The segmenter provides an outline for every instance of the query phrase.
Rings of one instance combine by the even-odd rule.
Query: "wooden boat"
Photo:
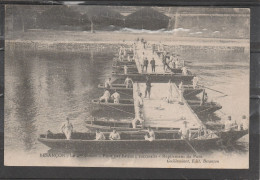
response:
[[[181,139],[177,132],[155,132],[156,139],[152,141],[148,141],[143,138],[147,132],[140,132],[135,131],[131,132],[120,132],[121,140],[108,140],[109,132],[104,134],[107,140],[95,140],[95,133],[73,133],[70,140],[65,139],[64,134],[60,133],[55,134],[51,133],[47,134],[41,134],[38,141],[51,148],[54,149],[70,150],[74,151],[95,152],[100,151],[102,152],[107,151],[111,152],[120,151],[124,150],[129,151],[133,150],[138,151],[150,150],[151,151],[163,151],[167,149],[174,151],[178,149],[190,149],[192,152],[193,150],[191,146],[197,150],[202,149],[208,148],[212,148],[216,147],[220,139],[216,136],[212,135],[210,137],[199,139],[195,137],[191,140]]]
[[[122,84],[112,84],[112,87],[109,88],[112,90],[117,90],[119,92],[123,92],[128,94],[131,95],[133,94],[133,88],[126,88],[126,85]],[[100,84],[99,83],[98,88],[105,89],[105,88],[104,84]]]
[[[196,114],[200,115],[205,114],[211,114],[218,110],[222,108],[222,106],[217,103],[213,102],[207,102],[202,105],[201,106],[201,102],[199,101],[187,100],[189,101],[187,101],[189,105],[193,110]]]
[[[95,124],[99,122],[91,121],[86,121],[86,125],[85,125],[87,129],[93,132],[94,132],[98,129],[100,129],[100,131],[105,132],[110,132],[114,129],[116,129],[118,131],[131,131],[142,130],[142,128],[138,127],[135,129],[133,129],[131,123],[129,122],[122,125],[124,126],[115,126],[117,125],[116,123],[114,127],[113,124],[107,125],[96,125],[98,124]],[[127,127],[127,126],[131,126],[132,127]]]
[[[92,103],[98,105],[104,109],[114,110],[131,112],[132,114],[134,111],[134,100],[132,99],[120,99],[119,103],[117,104],[115,103],[111,100],[110,99],[108,103],[106,103],[103,101],[100,102],[99,99],[96,99],[92,100]],[[211,114],[218,110],[222,108],[222,106],[214,102],[211,102],[205,103],[202,105],[201,106],[200,101],[187,100],[187,101],[189,105],[196,114],[200,115]]]
[[[194,90],[193,86],[189,85],[183,85],[183,94],[184,98],[187,98],[195,96],[204,91],[203,90],[202,88],[195,88]]]
[[[156,73],[151,73],[153,74],[145,73],[141,73],[143,74],[137,73],[130,73],[126,74],[120,73],[112,72],[112,75],[116,77],[118,79],[126,79],[127,76],[131,78],[133,81],[144,82],[146,81],[146,76],[148,75],[150,78],[152,82],[158,82],[165,83],[169,81],[170,79],[175,83],[180,83],[181,81],[185,84],[190,84],[194,76],[192,75],[185,75],[185,76],[181,74],[163,73],[164,74]]]
[[[215,122],[206,122],[205,125],[207,128],[213,130],[215,133],[217,135],[223,139],[223,142],[227,144],[229,144],[236,141],[247,134],[248,134],[248,130],[239,130],[235,129],[230,131],[225,131],[224,129],[225,125],[223,123]]]
[[[140,131],[144,131],[144,130],[141,126],[137,126],[137,128],[133,129],[131,121],[126,121],[104,120],[95,120],[93,121],[86,121],[86,126],[90,131],[94,131],[98,129],[103,132],[110,132],[114,129],[116,129],[118,131],[136,131],[136,130]],[[212,132],[215,132],[213,133],[220,137],[222,141],[221,142],[225,144],[229,144],[233,143],[245,135],[248,134],[248,130],[244,130],[238,131],[239,130],[230,131],[226,131],[222,130],[224,129],[220,130],[219,129]],[[158,128],[152,128],[155,132],[159,131],[160,132],[164,131],[165,132],[169,132],[178,131],[178,128],[160,128],[156,127]]]
[[[112,67],[116,69],[123,69],[125,65],[115,65],[113,63]],[[132,65],[126,65],[128,68],[128,69],[132,69],[133,68],[137,69],[136,65],[134,64],[130,64]]]
[[[122,66],[127,65],[136,65],[135,61],[113,61],[112,67],[113,66],[121,66],[124,65]]]
[[[134,100],[132,99],[120,99],[118,104],[113,102],[113,100],[109,100],[108,104],[107,102],[106,104],[105,101],[101,101],[100,103],[99,99],[95,99],[91,101],[93,102],[92,103],[96,105],[105,110],[107,110],[122,111],[130,113],[134,113]]]
[[[233,130],[229,131],[220,131],[216,132],[216,135],[220,137],[222,140],[224,144],[231,144],[233,143],[247,134],[248,134],[248,130]]]
[[[184,85],[183,88],[184,88],[183,95],[186,98],[194,97],[195,96],[203,91],[203,90],[204,89],[200,88],[193,89],[193,87],[188,85]],[[125,84],[112,84],[112,88],[111,86],[110,89],[115,90],[117,90],[119,92],[128,93],[126,94],[133,95],[133,88],[126,88]],[[103,84],[99,84],[98,87],[98,88],[105,89],[105,86]]]
[[[136,68],[131,68],[127,70],[129,74],[130,73],[138,73],[138,69]],[[113,70],[115,71],[113,72],[118,73],[124,73],[124,68],[118,68]]]
[[[130,120],[106,120],[96,119],[94,120],[88,120],[84,122],[86,122],[86,126],[89,130],[94,131],[97,129],[99,129],[103,132],[110,132],[113,130],[111,129],[116,129],[118,131],[130,131],[143,130],[141,124],[138,124],[136,128],[134,129],[133,130],[132,121]],[[169,131],[178,130],[178,128],[159,127],[156,128],[150,127],[156,131]]]

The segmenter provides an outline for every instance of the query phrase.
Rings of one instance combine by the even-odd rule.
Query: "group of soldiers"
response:
[[[167,52],[165,50],[160,56],[160,57],[162,60],[164,67],[164,69],[165,71],[173,69],[177,69],[182,67],[178,57],[177,55],[172,54],[169,56],[167,56]]]
[[[151,141],[155,140],[155,134],[153,130],[149,127],[148,126],[147,132],[144,137],[145,140],[150,141]],[[114,128],[112,132],[109,135],[109,140],[120,140],[121,138],[119,133],[117,132],[115,128]],[[96,131],[96,136],[95,140],[106,140],[106,138],[103,132],[101,132],[98,128]]]
[[[236,123],[238,122],[232,120],[231,116],[228,116],[226,120],[225,121],[224,126],[224,130],[227,131],[243,130],[247,130],[249,127],[249,122],[245,115],[243,115],[240,121],[241,122]]]
[[[107,102],[108,104],[108,102],[110,98],[114,99],[114,103],[119,104],[120,99],[120,95],[117,91],[116,89],[115,89],[113,94],[111,96],[110,92],[112,85],[112,83],[111,78],[108,78],[105,82],[104,88],[105,86],[105,88],[103,96],[102,95],[99,99],[100,102],[104,100],[106,104]],[[128,77],[126,78],[124,83],[126,88],[132,88],[133,86],[133,80],[130,78]]]
[[[245,115],[242,116],[242,120],[239,125],[237,122],[233,122],[231,118],[231,116],[229,116],[224,125],[224,130],[226,131],[247,130],[249,127],[249,122]],[[66,120],[67,121],[62,124],[61,129],[62,133],[65,135],[67,140],[70,140],[73,132],[73,126],[68,117]],[[181,139],[190,139],[191,137],[191,133],[190,129],[187,124],[189,123],[187,121],[183,121],[183,125],[180,129],[178,133],[179,134]],[[150,141],[156,140],[155,139],[155,134],[152,128],[149,126],[146,133],[144,137],[145,140]],[[115,130],[117,129],[113,129],[113,130],[109,135],[109,139],[112,140],[119,140],[121,139],[120,134]],[[95,140],[106,140],[105,134],[98,129],[96,131],[96,136]],[[198,135],[199,135],[207,133],[206,131],[207,130],[202,127],[197,131],[199,131]]]
[[[109,135],[109,139],[112,140],[120,140],[121,139],[120,134],[115,130],[117,129],[113,129],[113,130]],[[98,128],[96,131],[96,136],[95,140],[106,140],[106,138],[103,132],[101,132]]]
[[[147,72],[148,67],[149,63],[148,59],[146,58],[148,57],[143,57],[142,60],[141,69],[142,67],[142,72],[145,72],[143,71]],[[155,72],[155,66],[156,68],[155,60],[153,57],[150,61],[151,68],[152,72]]]

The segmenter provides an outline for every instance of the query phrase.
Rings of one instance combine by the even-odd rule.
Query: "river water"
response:
[[[85,126],[85,120],[90,118],[93,108],[90,102],[93,99],[101,96],[102,90],[97,89],[97,85],[104,82],[105,79],[111,76],[112,68],[112,60],[116,52],[116,48],[107,47],[99,50],[91,50],[84,52],[65,52],[20,50],[6,51],[5,59],[5,165],[50,165],[57,166],[61,165],[68,166],[106,166],[114,158],[106,157],[109,162],[103,163],[94,159],[105,157],[74,158],[69,158],[56,160],[51,158],[47,160],[39,157],[39,154],[48,152],[49,148],[39,143],[37,140],[38,135],[49,130],[53,132],[60,132],[61,123],[69,116],[74,126],[74,131],[84,132],[88,131]],[[188,68],[199,76],[201,84],[224,93],[225,97],[221,94],[214,91],[207,90],[209,98],[218,102],[223,106],[222,110],[216,113],[219,116],[232,115],[233,118],[239,120],[243,114],[249,116],[249,61],[244,54],[244,52],[236,53],[236,59],[230,57],[230,55],[223,56],[222,52],[204,54],[203,56],[199,57],[194,56],[194,59],[189,59]],[[240,148],[229,151],[217,150],[209,153],[208,157],[232,157],[244,161],[247,166],[248,150],[248,136],[244,136],[240,141]],[[128,160],[125,166],[137,166],[137,161],[141,167],[147,161],[140,161]],[[183,165],[176,165],[176,167],[186,167]],[[236,167],[235,161],[231,166]],[[215,57],[213,61],[210,57]],[[156,165],[151,162],[151,166]],[[126,117],[122,115],[121,119]]]

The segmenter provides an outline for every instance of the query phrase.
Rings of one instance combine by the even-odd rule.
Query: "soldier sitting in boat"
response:
[[[112,129],[114,130],[110,133],[109,138],[111,140],[120,140],[120,136],[119,133],[115,130],[117,129]]]
[[[108,103],[110,97],[110,93],[107,88],[104,92],[103,96],[102,97],[101,96],[99,100],[100,102],[104,100],[105,100],[105,103]]]
[[[226,131],[232,131],[236,129],[237,129],[237,124],[233,122],[231,116],[227,116],[229,117],[225,120],[224,129]]]
[[[103,133],[99,131],[101,130],[97,129],[96,132],[96,139],[94,140],[105,140],[106,139]]]
[[[127,78],[126,78],[124,83],[126,86],[126,88],[132,88],[133,86],[133,80],[127,76]]]
[[[105,82],[105,87],[106,89],[110,89],[112,86],[111,82],[111,78],[108,78]]]
[[[63,133],[64,133],[68,141],[69,140],[71,139],[71,135],[73,131],[73,126],[71,122],[70,124],[70,121],[68,117],[67,116],[66,122],[63,123],[61,127],[62,134]]]
[[[112,97],[114,99],[114,103],[117,104],[119,104],[120,95],[115,89],[115,92],[111,95],[111,99]]]
[[[129,54],[127,58],[129,62],[132,62],[133,60],[134,59],[130,57],[130,56]]]
[[[239,130],[246,130],[250,127],[249,126],[248,120],[245,115],[242,116],[242,121],[240,123]]]
[[[156,140],[155,139],[155,134],[153,130],[152,130],[150,126],[148,127],[148,131],[146,135],[144,136],[145,140],[150,141]]]
[[[175,66],[177,69],[180,68],[180,62],[178,58],[176,56],[175,65]]]
[[[184,67],[186,66],[182,67],[182,75],[186,76],[187,74],[188,76],[188,71],[186,67]]]
[[[190,139],[190,131],[187,125],[188,122],[186,121],[183,122],[183,127],[180,128],[179,132],[181,139]]]

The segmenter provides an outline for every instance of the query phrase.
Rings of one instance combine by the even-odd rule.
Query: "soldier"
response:
[[[153,57],[152,60],[150,62],[152,70],[152,72],[155,72],[155,61]]]
[[[71,139],[71,135],[73,131],[73,126],[71,122],[70,124],[70,121],[68,117],[67,116],[66,122],[63,123],[61,127],[61,130],[65,135],[68,141],[69,140]]]
[[[96,132],[96,140],[105,140],[106,139],[103,133],[99,131],[101,130],[97,129]]]
[[[114,130],[110,133],[109,138],[111,140],[120,140],[120,136],[119,133],[115,130],[117,129],[112,129]]]

